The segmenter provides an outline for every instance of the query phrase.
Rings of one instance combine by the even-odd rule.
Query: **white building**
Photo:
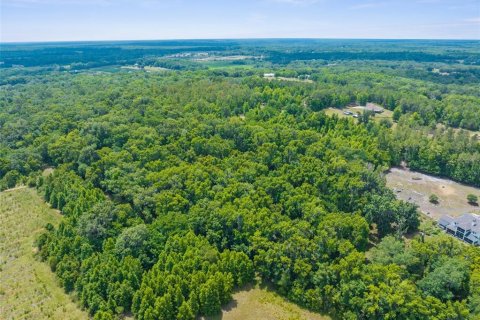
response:
[[[449,234],[450,234],[470,244],[476,245],[480,245],[480,216],[476,214],[471,213],[467,213],[455,218],[448,215],[444,215],[438,220],[438,225]]]

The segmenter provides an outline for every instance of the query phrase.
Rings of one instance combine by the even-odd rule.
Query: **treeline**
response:
[[[442,85],[432,84],[391,76],[358,72],[339,73],[326,71],[321,73],[313,74],[312,78],[319,84],[311,93],[311,106],[315,111],[330,107],[343,107],[349,103],[356,102],[363,105],[368,102],[375,102],[394,112],[394,120],[398,120],[402,114],[412,114],[416,112],[423,126],[433,126],[440,122],[448,126],[476,131],[480,130],[480,98],[475,92],[479,87],[464,87],[465,92],[459,95],[457,86],[452,86],[451,92],[447,91]]]
[[[480,56],[477,54],[458,53],[454,54],[450,53],[443,54],[439,54],[419,51],[417,52],[409,50],[401,51],[352,51],[354,50],[345,51],[313,52],[305,52],[303,49],[296,52],[284,52],[278,51],[270,52],[269,59],[272,63],[281,64],[287,64],[293,61],[302,60],[325,60],[329,61],[348,60],[384,60],[405,61],[428,62],[438,62],[451,63],[462,59],[465,63],[472,64],[478,64],[480,60]]]
[[[73,42],[61,44],[43,43],[45,44],[2,44],[2,64],[0,64],[0,68],[8,68],[18,66],[30,67],[60,65],[76,65],[75,69],[84,69],[112,65],[134,64],[140,59],[150,56],[164,56],[186,52],[204,52],[217,51],[221,52],[230,49],[229,44],[220,45],[214,41],[207,42],[197,41],[186,41],[181,43],[145,41],[131,42],[120,41],[118,42]]]
[[[298,84],[286,83],[278,81],[267,84],[261,83],[260,79],[249,77],[249,81],[253,82],[257,86],[267,86],[274,88],[297,87],[296,89],[304,95],[307,103],[315,112],[328,108],[342,108],[351,103],[364,105],[368,102],[374,102],[389,110],[394,111],[394,120],[398,121],[401,115],[417,113],[423,126],[435,126],[438,122],[454,128],[461,128],[476,131],[480,130],[480,98],[478,94],[480,88],[476,84],[472,84],[463,86],[453,85],[448,86],[399,77],[393,75],[368,71],[355,71],[339,69],[325,69],[321,70],[304,67],[296,69],[281,69],[276,71],[276,76],[301,79],[307,76],[315,83]],[[244,76],[251,76],[246,71]],[[235,76],[227,73],[226,75]]]
[[[467,65],[479,65],[478,41],[440,41],[410,40],[406,41],[384,40],[285,39],[253,39],[251,40],[176,40],[154,41],[110,41],[88,42],[46,43],[1,44],[2,58],[0,69],[8,68],[21,65],[27,67],[77,64],[86,68],[113,65],[133,64],[144,58],[155,57],[163,57],[176,54],[203,52],[207,52],[212,54],[221,53],[262,56],[265,61],[265,65],[272,64],[286,65],[291,62],[320,60],[332,62],[345,61],[402,61],[427,63],[440,62],[449,64],[460,63]]]
[[[457,181],[463,182],[480,187],[480,145],[479,141],[480,135],[473,135],[467,131],[455,131],[451,129],[440,128],[436,129],[426,128],[419,125],[419,118],[416,113],[410,117],[403,117],[400,121],[397,128],[392,131],[389,144],[393,154],[395,164],[399,165],[401,161],[405,161],[410,169],[441,176],[449,177]]]
[[[398,200],[386,186],[382,174],[403,153],[390,129],[363,116],[360,122],[328,116],[311,107],[313,93],[311,84],[270,82],[257,77],[230,78],[198,71],[163,75],[139,73],[107,75],[51,75],[23,86],[3,88],[0,115],[2,181],[12,184],[26,176],[52,206],[61,210],[66,217],[57,229],[49,225],[38,241],[39,253],[57,275],[66,290],[76,292],[82,305],[97,319],[112,319],[131,312],[137,319],[190,319],[215,313],[230,300],[234,289],[252,281],[255,273],[289,299],[314,310],[326,312],[343,319],[464,319],[479,313],[478,270],[478,248],[468,248],[447,237],[418,238],[404,244],[401,237],[418,229],[419,217],[415,206]],[[53,174],[43,178],[38,172],[47,166],[55,167]],[[372,239],[383,240],[373,252],[369,251]]]

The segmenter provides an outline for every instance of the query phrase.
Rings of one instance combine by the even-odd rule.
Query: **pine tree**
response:
[[[178,309],[177,320],[191,320],[195,319],[195,316],[191,308],[191,306],[189,302],[184,301]]]

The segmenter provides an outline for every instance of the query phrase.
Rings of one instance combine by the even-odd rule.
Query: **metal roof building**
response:
[[[444,215],[439,219],[438,224],[440,227],[448,233],[468,243],[475,245],[480,245],[480,216],[476,214],[471,213],[467,213],[462,215],[458,217],[452,217],[448,215]]]

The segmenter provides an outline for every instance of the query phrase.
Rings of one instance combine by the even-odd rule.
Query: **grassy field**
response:
[[[221,314],[213,317],[208,317],[204,320],[255,320],[259,319],[266,320],[330,320],[330,318],[304,309],[290,302],[267,288],[257,286],[249,286],[237,292],[233,295],[233,301],[224,307]]]
[[[58,224],[61,219],[60,214],[46,205],[33,189],[22,187],[9,190],[0,193],[0,319],[4,320],[23,319],[50,319],[57,320],[69,319],[73,320],[80,319],[88,319],[87,314],[78,308],[69,295],[65,294],[62,288],[58,286],[54,275],[50,270],[47,264],[39,261],[34,254],[34,240],[46,223]]]
[[[207,62],[198,62],[200,63],[205,66],[206,66],[210,69],[214,69],[239,70],[246,70],[255,68],[255,65],[249,64],[237,64],[233,62],[235,61],[209,61]]]
[[[272,80],[289,81],[296,82],[313,83],[314,83],[314,81],[309,79],[304,79],[288,77],[279,77],[275,76],[277,77],[271,78],[266,77],[265,79]]]
[[[443,214],[448,214],[453,216],[457,216],[469,212],[480,212],[479,207],[473,206],[467,203],[467,194],[475,194],[480,196],[480,189],[468,186],[446,179],[436,177],[411,171],[401,168],[392,168],[386,176],[387,182],[387,186],[394,190],[398,198],[407,201],[417,204],[422,212],[436,220]],[[439,204],[433,204],[428,201],[431,194],[436,194],[439,198]]]
[[[362,109],[357,109],[353,107],[346,107],[342,109],[332,108],[328,108],[324,110],[327,115],[331,116],[334,114],[341,118],[353,117],[353,115],[345,115],[344,113],[345,111],[349,111],[353,113],[354,114],[362,113]],[[385,109],[383,110],[385,111],[379,114],[375,114],[373,119],[376,121],[381,121],[379,120],[385,119],[392,120],[393,118],[393,112],[389,110]]]

